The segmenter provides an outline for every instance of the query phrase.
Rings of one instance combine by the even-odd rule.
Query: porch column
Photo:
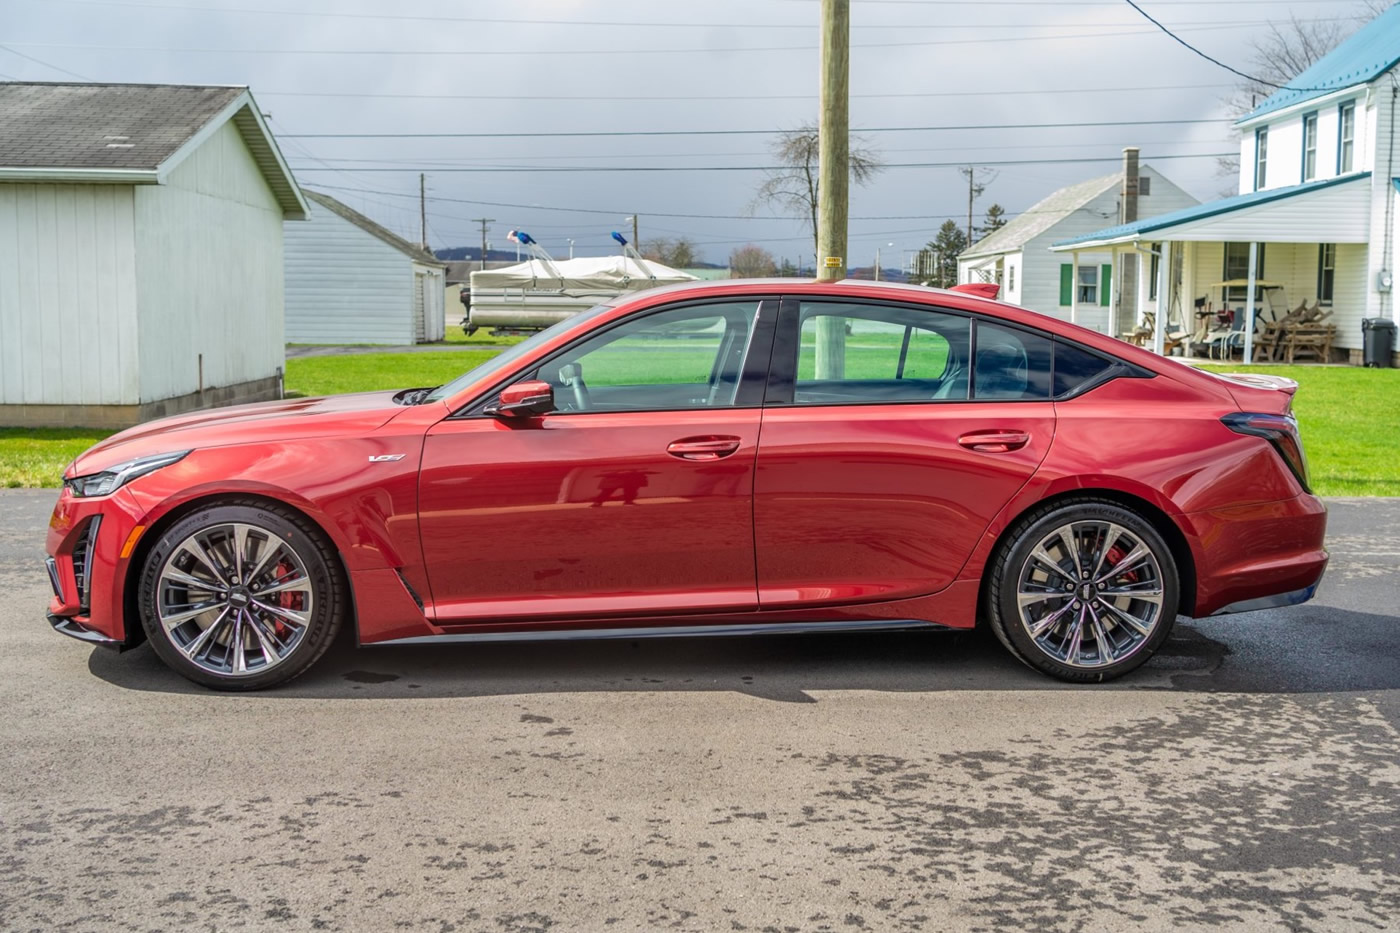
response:
[[[1150,271],[1151,246],[1138,241],[1134,241],[1134,252],[1137,264],[1136,286],[1137,290],[1136,311],[1138,318],[1130,322],[1130,326],[1135,330],[1148,305],[1150,290]]]
[[[1170,289],[1171,243],[1165,240],[1160,243],[1160,252],[1158,276],[1157,301],[1153,339],[1153,351],[1160,355],[1165,355],[1165,332],[1171,304]]]
[[[1256,287],[1258,243],[1251,241],[1249,245],[1247,280],[1247,291],[1245,311],[1243,358],[1243,363],[1248,364],[1252,363],[1253,358],[1254,331],[1256,312]]]
[[[1079,279],[1079,251],[1072,251],[1071,255],[1072,259],[1072,270],[1071,311],[1070,322],[1077,324]]]
[[[1107,327],[1109,335],[1115,335],[1117,331],[1117,321],[1119,313],[1118,305],[1118,281],[1120,273],[1120,256],[1117,245],[1110,247],[1110,267],[1108,305],[1109,309]]]

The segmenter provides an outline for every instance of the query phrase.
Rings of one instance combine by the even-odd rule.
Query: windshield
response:
[[[535,347],[559,334],[583,325],[611,307],[613,303],[605,303],[563,320],[515,345],[510,347],[448,383],[438,387],[424,397],[423,402],[441,400],[447,398],[478,381],[487,379],[506,370],[517,360],[531,352]]]

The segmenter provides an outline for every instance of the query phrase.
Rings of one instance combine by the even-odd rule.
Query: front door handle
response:
[[[741,438],[730,436],[701,436],[684,438],[674,441],[667,446],[667,453],[680,459],[696,461],[710,461],[717,460],[735,453],[741,445]]]
[[[998,429],[969,432],[959,437],[957,442],[964,447],[978,452],[1001,453],[1017,450],[1025,446],[1030,440],[1029,434],[1023,431]]]

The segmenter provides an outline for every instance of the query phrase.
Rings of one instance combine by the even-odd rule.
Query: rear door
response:
[[[1043,335],[924,306],[859,301],[784,299],[774,351],[755,476],[754,513],[759,602],[762,609],[910,597],[939,591],[955,578],[993,517],[1028,480],[1048,452],[1056,420],[1049,396],[1051,344]]]

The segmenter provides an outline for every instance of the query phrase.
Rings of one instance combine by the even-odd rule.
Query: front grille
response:
[[[83,528],[74,546],[73,555],[73,568],[79,604],[82,610],[90,610],[90,586],[92,563],[97,535],[101,521],[101,516],[94,516]]]

